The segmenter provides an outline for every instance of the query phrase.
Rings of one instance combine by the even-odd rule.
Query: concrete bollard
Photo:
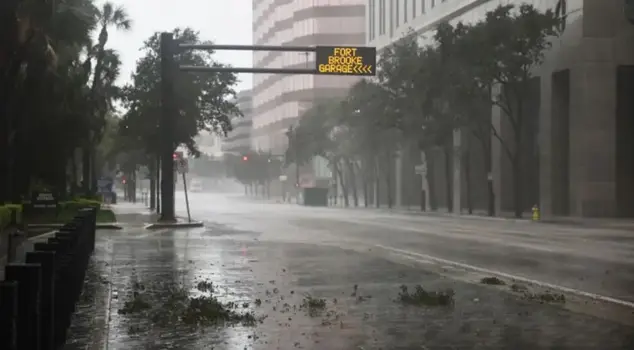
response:
[[[40,350],[40,303],[41,281],[41,266],[38,264],[10,264],[5,267],[5,280],[10,281],[17,282],[20,292],[18,296],[17,342],[17,349]]]
[[[0,282],[0,349],[14,350],[18,350],[17,345],[17,327],[18,305],[18,283],[13,281],[7,281],[3,282]]]
[[[53,323],[55,322],[55,295],[54,291],[55,285],[55,261],[56,257],[54,252],[46,251],[36,251],[27,253],[26,258],[26,262],[31,264],[40,264],[41,268],[41,280],[42,284],[41,293],[40,322],[41,350],[54,350],[55,348]]]

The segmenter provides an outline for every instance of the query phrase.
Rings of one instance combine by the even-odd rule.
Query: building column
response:
[[[453,160],[453,208],[453,214],[460,215],[462,211],[461,194],[462,176],[461,162],[462,164],[462,150],[461,148],[462,142],[461,138],[462,134],[460,129],[455,129],[453,132],[453,150],[452,154]]]
[[[611,62],[587,62],[571,69],[571,85],[570,98],[571,102],[570,137],[570,210],[572,216],[587,217],[611,217],[617,215],[616,200],[616,122],[615,118],[616,104],[616,65]]]

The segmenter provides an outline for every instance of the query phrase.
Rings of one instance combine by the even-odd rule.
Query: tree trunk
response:
[[[161,166],[160,155],[156,155],[156,167],[155,171],[156,175],[156,213],[160,213],[161,207],[160,191],[161,187],[161,170],[160,172]]]
[[[446,197],[447,210],[449,213],[453,212],[453,188],[452,183],[453,185],[452,166],[452,157],[453,153],[451,148],[450,150],[450,145],[445,145],[443,148],[444,157],[445,173]]]
[[[471,172],[470,151],[468,147],[463,153],[462,160],[464,165],[465,173],[464,171],[465,177],[466,192],[467,206],[468,212],[471,216],[473,214],[472,191],[472,179]]]
[[[380,191],[381,175],[380,162],[379,157],[375,157],[374,162],[374,185],[375,189],[374,198],[375,207],[380,209],[381,201]]]
[[[90,195],[90,187],[91,181],[90,177],[91,171],[91,167],[90,150],[89,141],[86,141],[86,143],[82,149],[82,180],[81,184],[83,195]]]
[[[349,174],[350,184],[352,191],[354,206],[358,208],[359,204],[358,192],[356,174],[354,165],[352,161],[348,160],[344,160],[344,161],[347,165]]]
[[[364,206],[366,209],[369,205],[369,190],[368,186],[369,180],[369,174],[367,170],[367,162],[363,162],[362,168],[359,168],[359,172],[361,173],[362,177],[361,176],[362,181],[363,193],[364,202]]]
[[[512,164],[513,178],[514,216],[517,218],[521,218],[523,214],[523,205],[522,180],[520,162],[520,157],[516,153],[511,162]]]
[[[434,173],[435,175],[435,169],[436,163],[432,149],[424,151],[426,155],[425,160],[426,158],[427,170],[426,177],[428,186],[429,194],[429,202],[431,211],[437,211],[438,209],[437,193],[436,188],[436,183]]]
[[[342,194],[344,201],[344,205],[345,207],[349,207],[349,201],[347,183],[345,182],[345,178],[343,172],[343,171],[338,161],[336,163],[335,161],[336,166],[335,170],[338,177],[342,192]]]
[[[156,167],[155,160],[150,163],[149,169],[150,177],[150,207],[151,211],[156,209],[156,197],[157,199],[156,192],[157,185],[156,174],[156,170],[155,172]]]
[[[386,191],[388,208],[392,209],[393,205],[392,180],[392,164],[391,159],[392,161],[390,154],[386,154],[385,160],[386,172]]]

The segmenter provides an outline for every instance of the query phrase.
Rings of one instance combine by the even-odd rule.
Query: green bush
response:
[[[23,209],[22,205],[18,204],[6,204],[1,206],[0,207],[0,228],[3,228],[11,224],[12,212],[16,212],[16,223],[22,223],[22,213]]]
[[[10,224],[11,216],[11,209],[5,206],[0,206],[0,229],[5,227]]]
[[[77,199],[77,200],[62,202],[59,203],[60,207],[60,210],[71,211],[75,212],[81,209],[91,207],[95,207],[100,210],[102,202],[88,199]]]

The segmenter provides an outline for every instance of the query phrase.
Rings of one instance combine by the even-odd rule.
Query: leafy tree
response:
[[[96,18],[99,29],[98,41],[94,47],[90,48],[86,64],[91,65],[94,58],[94,69],[90,91],[93,110],[89,116],[94,124],[86,138],[82,152],[83,176],[84,180],[83,187],[84,192],[94,192],[96,188],[97,178],[96,174],[97,168],[95,148],[103,135],[105,124],[105,118],[107,111],[111,109],[109,105],[109,100],[118,95],[118,91],[114,89],[114,82],[119,74],[120,60],[114,51],[106,49],[109,34],[107,29],[114,27],[120,30],[129,30],[131,26],[131,21],[125,9],[121,6],[116,6],[110,2],[106,2],[96,13]]]
[[[179,115],[175,122],[173,150],[184,144],[191,155],[198,157],[200,153],[196,145],[195,138],[201,130],[211,131],[226,135],[231,129],[230,117],[242,115],[236,105],[231,101],[235,94],[233,87],[237,81],[234,73],[218,72],[201,75],[181,73],[177,75],[175,83],[176,102]],[[120,126],[121,135],[130,151],[144,150],[151,160],[148,165],[152,174],[156,174],[160,162],[159,157],[161,137],[159,128],[161,115],[160,90],[160,33],[156,32],[146,40],[142,49],[145,54],[137,63],[136,69],[132,77],[132,83],[123,88],[124,105],[127,109]],[[186,51],[175,56],[176,63],[180,65],[221,67],[222,65],[213,60],[213,52]],[[201,43],[199,33],[189,28],[173,30],[175,39],[190,43]]]
[[[487,14],[486,19],[473,26],[464,39],[464,51],[469,53],[470,69],[474,79],[483,87],[492,86],[491,102],[499,107],[511,130],[510,134],[504,134],[492,124],[491,131],[510,160],[513,176],[514,210],[516,217],[521,217],[524,207],[521,188],[522,180],[522,161],[526,155],[524,150],[527,142],[526,133],[530,122],[526,110],[530,95],[531,82],[534,76],[534,68],[543,63],[545,51],[551,47],[551,38],[560,34],[561,17],[550,10],[541,12],[531,5],[525,4],[519,6],[511,5],[500,6]]]
[[[97,10],[91,0],[62,0],[54,3],[41,2],[18,7],[19,2],[2,2],[0,32],[3,36],[0,63],[0,116],[2,120],[0,154],[0,180],[2,184],[0,192],[0,202],[10,199],[17,200],[31,189],[34,182],[42,183],[63,193],[67,187],[67,179],[71,180],[71,191],[77,181],[75,151],[95,126],[87,119],[94,107],[89,93],[88,82],[93,73],[90,66],[81,60],[86,48],[91,46],[91,34],[97,20]],[[96,79],[111,85],[118,73],[117,62],[111,61],[107,75]],[[111,95],[100,95],[98,99],[109,110]]]

